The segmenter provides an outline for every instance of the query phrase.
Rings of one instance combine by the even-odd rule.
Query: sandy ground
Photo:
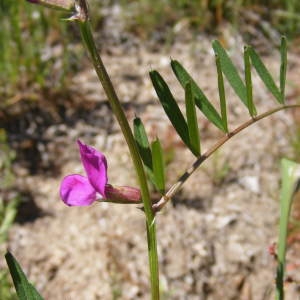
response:
[[[126,206],[111,204],[96,204],[85,208],[67,207],[59,200],[58,191],[61,178],[70,173],[83,173],[76,144],[78,138],[102,151],[107,156],[109,168],[109,180],[112,184],[136,186],[135,174],[126,146],[93,71],[88,69],[78,74],[72,81],[73,105],[66,105],[71,101],[62,97],[56,101],[66,102],[64,117],[46,127],[42,132],[44,142],[37,142],[42,166],[46,171],[33,174],[29,170],[30,163],[16,166],[19,187],[27,192],[27,218],[19,219],[10,232],[8,245],[45,299],[85,300],[106,299],[150,299],[147,260],[147,248],[143,213],[134,206]],[[161,288],[164,299],[205,299],[209,300],[226,299],[260,300],[273,298],[275,263],[267,249],[277,239],[280,178],[280,158],[293,155],[289,135],[293,130],[294,121],[291,112],[285,111],[259,122],[235,137],[209,159],[189,180],[177,196],[157,215],[158,247],[160,262]],[[143,119],[150,137],[159,136],[167,153],[171,158],[167,168],[169,187],[190,166],[195,159],[178,140],[158,102],[147,74],[150,69],[157,69],[164,75],[179,103],[183,107],[183,92],[172,73],[169,63],[171,57],[180,61],[191,73],[213,103],[218,103],[216,75],[214,59],[210,44],[212,39],[201,35],[197,39],[183,38],[169,47],[165,47],[158,52],[141,43],[103,51],[103,58],[130,119],[136,114]],[[230,129],[234,128],[249,118],[244,106],[236,97],[230,87],[226,86]],[[265,89],[257,76],[253,76],[254,92],[258,112],[262,113],[278,104]],[[206,150],[223,135],[204,119],[200,111],[198,115],[201,131],[202,149]],[[295,101],[295,89],[300,78],[299,63],[296,54],[290,54],[288,95]],[[242,40],[238,37],[229,41],[228,48],[238,67],[242,71]],[[277,74],[279,53],[272,52],[265,60],[272,71]],[[287,300],[297,299],[297,284],[288,284],[287,289]]]

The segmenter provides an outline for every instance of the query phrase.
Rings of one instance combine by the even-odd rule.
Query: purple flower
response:
[[[131,187],[114,187],[108,183],[107,172],[107,162],[105,157],[102,153],[91,147],[82,143],[78,139],[78,142],[81,160],[87,175],[87,177],[77,174],[68,175],[63,180],[60,187],[60,196],[64,203],[69,206],[86,206],[91,204],[98,199],[101,201],[123,203],[141,203],[141,197],[139,189]]]

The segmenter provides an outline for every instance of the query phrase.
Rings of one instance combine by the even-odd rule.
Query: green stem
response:
[[[148,246],[149,266],[150,270],[151,288],[152,300],[159,300],[159,278],[158,259],[156,237],[155,215],[153,211],[146,177],[143,166],[133,134],[120,102],[104,65],[98,53],[93,36],[92,35],[90,24],[87,14],[87,6],[85,0],[80,0],[80,8],[78,21],[80,28],[82,38],[88,50],[95,68],[96,72],[106,94],[114,114],[116,117],[126,141],[128,145],[129,149],[137,175],[140,187],[146,218],[146,222]]]

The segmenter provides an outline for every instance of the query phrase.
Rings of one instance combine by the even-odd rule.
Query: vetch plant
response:
[[[156,215],[178,191],[199,166],[226,142],[243,130],[256,122],[281,110],[300,106],[296,104],[285,104],[285,91],[287,56],[287,50],[286,39],[282,37],[280,49],[281,56],[280,83],[278,87],[256,51],[250,46],[244,47],[244,80],[240,77],[239,73],[221,44],[217,41],[213,41],[213,49],[215,53],[216,61],[218,89],[220,101],[220,113],[208,98],[181,63],[176,60],[171,61],[171,69],[185,92],[186,115],[182,113],[175,98],[163,77],[156,70],[150,71],[150,78],[162,106],[172,125],[183,142],[196,158],[189,169],[167,190],[165,184],[165,170],[162,146],[158,138],[150,143],[141,118],[135,118],[132,131],[115,90],[97,50],[91,30],[87,1],[81,0],[74,2],[64,0],[30,1],[71,10],[72,14],[69,20],[75,21],[79,27],[83,41],[88,51],[97,74],[127,143],[138,180],[139,189],[128,187],[114,187],[108,184],[107,173],[107,164],[105,156],[97,150],[78,141],[81,160],[87,176],[76,174],[66,176],[61,183],[60,194],[63,201],[70,206],[83,206],[92,204],[97,200],[124,203],[142,203],[145,216],[145,225],[147,234],[151,295],[153,300],[160,300],[159,281],[159,271],[156,232]],[[229,128],[228,121],[224,83],[224,76],[249,112],[250,119],[233,130]],[[251,73],[253,66],[267,88],[275,98],[277,105],[272,110],[259,114],[254,102]],[[225,134],[207,152],[202,152],[200,135],[197,117],[198,108],[206,119]],[[24,297],[24,293],[33,293],[35,298],[37,291],[29,284],[20,267],[9,253],[6,257],[12,274],[18,294],[21,299],[36,299]],[[148,185],[148,179],[163,196],[157,203],[151,201]],[[277,299],[284,299],[283,291]]]

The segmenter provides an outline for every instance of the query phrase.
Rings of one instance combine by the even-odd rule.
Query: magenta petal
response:
[[[91,184],[98,193],[105,197],[105,187],[108,181],[107,176],[107,162],[105,157],[102,153],[91,147],[82,143],[78,140],[79,149],[80,149],[81,160],[85,169],[88,178]]]
[[[74,174],[65,177],[62,182],[60,188],[60,196],[64,203],[69,206],[86,206],[92,204],[96,199],[96,191],[90,183],[87,177],[81,176],[83,175]]]

